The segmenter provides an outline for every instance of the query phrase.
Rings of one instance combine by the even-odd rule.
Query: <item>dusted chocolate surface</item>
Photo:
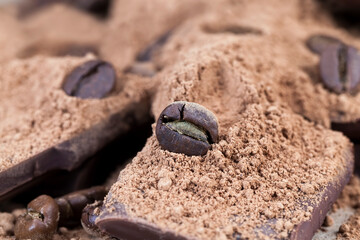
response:
[[[215,41],[203,48],[189,49],[183,57],[182,61],[168,67],[157,78],[163,82],[158,91],[153,106],[154,115],[158,116],[164,106],[175,100],[183,100],[197,102],[215,113],[219,122],[219,144],[212,144],[212,149],[203,157],[191,157],[162,150],[154,135],[149,139],[145,147],[120,174],[118,182],[113,185],[106,199],[105,208],[113,214],[120,204],[124,204],[124,211],[136,222],[143,222],[154,225],[165,231],[172,231],[183,236],[204,239],[222,239],[231,238],[239,234],[244,237],[265,239],[267,234],[273,238],[288,237],[296,225],[311,218],[314,210],[311,204],[317,204],[326,200],[326,187],[330,184],[335,186],[335,192],[340,192],[340,177],[348,178],[353,163],[351,143],[339,133],[331,131],[307,121],[276,100],[270,100],[264,92],[273,89],[261,78],[268,78],[266,74],[254,76],[251,66],[257,64],[252,55],[246,54],[251,49],[238,44],[234,36],[227,40]],[[106,217],[105,212],[97,221],[100,226]],[[272,230],[263,230],[263,225],[268,225]],[[328,209],[332,203],[327,203]]]
[[[360,111],[358,107],[360,100],[360,92],[354,95],[346,94],[336,94],[326,89],[320,79],[319,66],[320,57],[307,48],[306,42],[309,37],[315,34],[322,34],[335,37],[348,44],[360,49],[360,44],[356,35],[351,35],[346,30],[335,25],[324,9],[316,5],[316,1],[291,1],[286,3],[276,0],[270,2],[260,0],[248,2],[226,2],[217,7],[215,11],[210,10],[203,14],[199,14],[196,18],[179,26],[163,49],[163,53],[156,58],[156,64],[163,67],[182,61],[188,51],[208,46],[215,41],[225,41],[231,39],[237,43],[238,47],[224,49],[224,55],[238,55],[237,62],[243,62],[244,67],[252,71],[247,77],[254,79],[260,79],[259,84],[266,83],[270,86],[266,94],[273,98],[286,104],[295,112],[300,114],[313,121],[330,128],[330,121],[341,122],[350,122],[360,118]]]
[[[146,146],[121,173],[119,180],[112,188],[101,216],[115,208],[124,209],[130,218],[169,232],[168,237],[181,236],[209,239],[221,239],[242,237],[275,238],[295,236],[294,229],[305,221],[321,220],[323,213],[318,214],[317,204],[325,204],[327,209],[346,181],[352,166],[351,145],[344,136],[326,129],[332,121],[352,121],[360,117],[359,95],[337,95],[328,91],[320,82],[317,65],[320,58],[306,48],[306,39],[313,34],[327,34],[360,48],[358,40],[333,24],[328,16],[310,0],[302,1],[259,0],[251,1],[218,0],[197,2],[187,1],[154,1],[147,3],[140,1],[114,1],[108,18],[100,21],[85,13],[61,4],[42,9],[24,21],[17,19],[14,10],[9,8],[0,13],[0,30],[0,44],[5,47],[0,57],[0,173],[49,148],[77,136],[95,125],[102,124],[113,113],[119,111],[132,101],[139,102],[153,89],[152,110],[155,119],[170,102],[183,100],[199,103],[213,111],[219,119],[220,139],[204,157],[190,157],[161,150],[154,135],[148,139]],[[110,96],[102,100],[81,100],[67,96],[61,89],[62,79],[74,67],[95,57],[90,52],[113,63],[117,71],[119,81]],[[170,34],[143,69],[137,61],[142,52],[167,33]],[[80,145],[70,145],[72,151],[81,154],[94,150],[94,138],[86,134]],[[85,236],[61,228],[55,239]],[[128,71],[154,77],[150,80],[123,74]],[[140,119],[144,109],[131,108]],[[305,227],[307,238],[312,234],[313,229]],[[86,57],[63,57],[75,54]],[[4,230],[6,236],[11,235],[11,230]]]
[[[87,136],[93,137],[80,138],[75,142],[59,148],[65,148],[77,157],[90,154],[104,143],[98,142],[101,138],[96,138],[108,123],[101,123],[114,114],[129,108],[132,104],[141,103],[147,99],[146,86],[151,86],[148,81],[134,76],[122,76],[118,73],[116,85],[110,96],[101,100],[97,99],[85,100],[67,95],[61,88],[65,77],[72,69],[85,61],[94,58],[90,56],[84,58],[49,58],[39,57],[28,60],[16,60],[0,66],[1,77],[0,86],[0,119],[0,171],[4,171],[28,158],[32,157],[48,148],[79,135],[92,127],[97,126],[95,131],[89,132]],[[139,108],[139,112],[132,110],[133,119],[139,119],[144,112]],[[106,131],[112,131],[114,136],[118,127]],[[93,150],[87,148],[92,145]],[[122,126],[126,129],[130,126]],[[103,131],[101,134],[106,135]]]

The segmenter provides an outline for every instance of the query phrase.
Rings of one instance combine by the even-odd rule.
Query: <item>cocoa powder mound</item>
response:
[[[176,29],[160,55],[156,59],[156,64],[162,68],[175,64],[183,59],[190,50],[203,47],[215,41],[225,41],[230,38],[237,42],[245,53],[237,60],[243,60],[246,67],[254,69],[252,75],[257,78],[262,77],[257,75],[264,75],[268,77],[258,84],[267,84],[274,94],[268,92],[274,100],[287,104],[294,112],[298,113],[315,122],[320,123],[329,128],[331,120],[349,122],[360,118],[360,92],[354,96],[347,94],[335,94],[323,86],[319,71],[319,56],[311,52],[306,46],[306,41],[311,35],[318,34],[329,35],[337,38],[360,49],[360,42],[357,38],[333,23],[325,10],[316,5],[316,1],[290,1],[286,3],[279,0],[266,1],[262,0],[255,1],[226,1],[216,8],[208,11],[185,23]],[[234,49],[225,49],[225,54],[233,54]]]
[[[154,115],[158,116],[164,107],[173,101],[182,100],[196,102],[203,105],[215,113],[219,121],[220,142],[212,145],[212,150],[202,157],[172,153],[161,149],[155,137],[151,137],[144,148],[120,174],[117,182],[113,185],[104,205],[111,210],[113,204],[122,203],[126,205],[126,211],[131,217],[142,218],[164,229],[172,230],[179,234],[204,239],[230,239],[240,233],[242,237],[266,239],[265,233],[260,228],[269,225],[276,231],[270,237],[286,238],[295,225],[310,218],[313,210],[312,206],[300,207],[306,202],[317,204],[322,200],[325,187],[332,183],[337,183],[340,175],[345,173],[347,166],[352,165],[352,159],[347,157],[353,147],[342,134],[330,131],[323,127],[305,120],[278,101],[270,101],[264,91],[272,86],[261,80],[268,75],[255,75],[251,66],[256,64],[256,54],[247,54],[257,50],[250,45],[260,44],[260,40],[253,39],[248,45],[239,44],[236,37],[229,37],[220,41],[214,41],[201,48],[192,48],[183,55],[183,60],[164,70],[157,78],[160,84],[153,106]],[[273,69],[280,72],[283,68],[278,67]]]
[[[103,99],[83,99],[67,96],[61,88],[65,77],[75,67],[88,60],[95,59],[90,55],[84,58],[67,57],[63,58],[55,58],[37,57],[26,60],[14,60],[0,66],[0,172],[5,170],[37,154],[46,149],[71,138],[79,134],[107,118],[116,112],[120,112],[123,108],[131,103],[144,101],[152,84],[149,80],[134,76],[121,75],[118,71],[116,86],[109,96]],[[85,145],[73,150],[74,152],[89,151]],[[89,143],[97,139],[88,138]],[[134,116],[139,114],[134,110]]]

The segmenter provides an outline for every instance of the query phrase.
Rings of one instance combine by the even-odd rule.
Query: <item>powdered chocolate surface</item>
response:
[[[64,78],[72,69],[85,61],[93,58],[91,55],[84,58],[52,58],[38,57],[27,60],[15,60],[0,66],[0,73],[1,77],[0,88],[0,172],[54,145],[69,139],[105,119],[114,113],[118,112],[128,104],[132,102],[138,102],[146,96],[145,90],[147,84],[145,80],[135,76],[130,77],[118,75],[116,87],[110,96],[103,99],[95,99],[85,100],[68,96],[61,88]],[[85,149],[74,149],[74,151],[89,151]]]
[[[267,94],[279,101],[286,103],[293,111],[329,128],[331,120],[338,121],[354,121],[360,117],[360,111],[358,107],[360,100],[360,93],[354,96],[347,94],[335,94],[325,88],[321,81],[319,71],[319,56],[313,53],[307,48],[305,43],[308,38],[314,34],[321,34],[333,36],[360,49],[360,41],[356,37],[351,35],[343,29],[335,25],[325,11],[316,5],[316,1],[289,1],[285,3],[279,0],[265,1],[260,0],[251,2],[239,1],[223,1],[213,11],[209,10],[205,14],[201,14],[192,20],[181,25],[173,34],[168,43],[163,49],[163,53],[157,59],[157,64],[163,67],[181,61],[189,48],[195,50],[212,43],[216,40],[221,41],[232,39],[238,44],[239,48],[227,48],[223,54],[234,54],[234,51],[243,51],[238,61],[242,61],[246,68],[252,70],[251,79],[263,79],[260,84],[265,82],[270,86]]]
[[[80,100],[66,96],[60,88],[62,79],[71,68],[92,57],[78,58],[56,58],[38,57],[7,62],[16,57],[30,57],[34,55],[54,55],[54,50],[72,42],[100,46],[100,55],[107,60],[111,60],[119,71],[131,65],[138,52],[169,29],[175,29],[155,62],[158,69],[164,70],[152,80],[159,88],[153,104],[153,113],[156,118],[164,107],[176,100],[194,101],[207,107],[217,115],[220,125],[220,140],[205,157],[190,157],[161,150],[154,135],[149,139],[144,149],[120,175],[119,181],[113,186],[107,202],[119,201],[128,205],[127,210],[132,217],[143,217],[165,229],[173,229],[178,233],[207,239],[231,238],[235,232],[251,237],[263,237],[260,232],[252,229],[274,218],[282,219],[273,226],[285,238],[294,225],[310,217],[312,209],[301,209],[296,200],[309,199],[316,202],[320,199],[323,188],[330,182],[336,182],[337,176],[345,171],[345,152],[352,146],[342,135],[325,129],[333,118],[349,121],[359,118],[360,111],[357,107],[360,96],[336,95],[326,90],[320,82],[317,70],[318,57],[305,48],[305,41],[310,35],[319,33],[332,35],[360,48],[359,42],[343,30],[334,26],[328,16],[311,1],[288,1],[273,0],[241,1],[219,0],[193,5],[187,2],[169,1],[154,1],[147,6],[143,1],[116,2],[108,23],[99,23],[77,11],[60,5],[41,11],[30,19],[28,24],[17,22],[11,12],[7,12],[0,24],[0,44],[8,46],[0,55],[0,74],[0,172],[12,166],[52,145],[72,137],[122,107],[129,98],[140,99],[143,92],[136,89],[144,84],[141,79],[133,76],[126,80],[124,93],[116,96],[120,88],[104,100]],[[64,19],[79,18],[73,28],[62,24],[46,24],[52,17]],[[298,113],[322,125],[308,123]],[[93,26],[93,31],[89,32],[88,26]]]
[[[343,174],[349,163],[345,157],[351,148],[349,141],[339,133],[333,132],[305,120],[277,101],[269,100],[265,92],[270,86],[259,77],[255,79],[251,65],[256,65],[257,55],[244,54],[256,50],[238,43],[236,37],[230,36],[225,40],[216,41],[201,48],[191,49],[183,55],[183,60],[166,69],[156,78],[163,83],[159,87],[153,106],[154,115],[158,116],[164,107],[172,101],[183,100],[196,102],[203,105],[215,113],[219,121],[220,141],[203,157],[191,157],[162,150],[154,135],[149,139],[145,147],[120,174],[118,182],[114,184],[108,196],[106,205],[111,209],[111,205],[117,202],[124,203],[129,216],[143,218],[165,229],[173,229],[176,233],[201,239],[224,239],[231,238],[237,233],[250,238],[265,238],[258,228],[274,218],[280,219],[272,226],[280,234],[271,237],[287,237],[293,226],[311,217],[312,207],[302,209],[298,200],[320,201],[323,188],[332,182],[337,182],[339,174]],[[260,41],[254,38],[249,46]]]

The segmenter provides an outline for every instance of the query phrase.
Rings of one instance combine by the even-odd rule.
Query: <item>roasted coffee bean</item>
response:
[[[342,93],[348,93],[353,94],[357,93],[359,88],[360,76],[360,56],[357,49],[353,47],[341,44],[337,44],[326,47],[326,49],[322,51],[320,59],[320,71],[323,82],[326,87],[332,91],[339,94]]]
[[[20,216],[17,220],[14,230],[15,235],[17,239],[21,239],[42,240],[52,239],[52,235],[56,232],[58,224],[59,214],[59,208],[57,204],[54,199],[49,196],[45,195],[41,195],[29,203],[27,208],[27,212],[25,216]]]
[[[88,204],[90,204],[98,200],[103,200],[108,191],[109,190],[102,186],[96,186],[94,187],[74,192],[55,199],[56,203],[58,204],[60,213],[59,226],[74,226],[80,224],[81,217],[83,208]]]
[[[98,200],[103,200],[108,191],[104,186],[98,186],[68,194],[64,196],[54,199],[51,197],[46,195],[42,195],[31,201],[28,205],[26,214],[18,218],[15,227],[14,232],[17,239],[30,239],[35,240],[51,239],[53,234],[56,232],[58,226],[74,226],[80,224],[81,217],[83,208],[88,204],[92,203]]]
[[[344,45],[341,41],[333,37],[324,35],[313,35],[308,39],[306,43],[308,47],[311,51],[315,53],[320,54],[331,46],[338,45]]]
[[[68,96],[73,96],[85,99],[90,98],[102,98],[106,96],[114,88],[116,80],[116,74],[114,69],[112,65],[106,62],[99,60],[91,60],[77,67],[66,77],[63,85],[63,89]]]
[[[156,127],[156,135],[160,145],[163,149],[178,153],[183,153],[187,155],[204,155],[210,148],[212,143],[218,142],[218,122],[216,116],[210,111],[204,107],[196,103],[180,101],[171,104],[164,109],[160,115]]]

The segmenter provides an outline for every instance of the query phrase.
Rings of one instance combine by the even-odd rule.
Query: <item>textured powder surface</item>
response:
[[[230,38],[236,39],[241,48],[247,50],[247,54],[242,56],[240,60],[253,69],[253,75],[267,75],[265,81],[272,85],[273,89],[277,91],[275,98],[289,105],[291,109],[313,121],[329,127],[331,120],[338,121],[353,121],[360,117],[360,110],[358,106],[360,102],[360,93],[353,96],[346,94],[338,95],[327,90],[321,82],[319,71],[319,56],[313,53],[307,48],[305,43],[308,38],[314,34],[324,34],[336,37],[360,49],[360,41],[342,29],[335,26],[321,9],[316,6],[314,1],[290,1],[286,2],[275,0],[270,2],[259,0],[256,1],[226,1],[213,12],[209,11],[193,20],[183,24],[175,31],[170,41],[164,48],[163,53],[157,60],[157,64],[163,67],[181,61],[191,45],[193,49],[207,45],[216,39],[220,41]],[[231,52],[235,49],[227,49],[226,52]]]
[[[77,46],[85,46],[91,49],[88,51],[92,53],[97,53],[98,51],[101,39],[104,34],[106,28],[103,23],[97,20],[91,16],[85,13],[64,4],[54,4],[42,9],[35,14],[30,16],[24,20],[18,20],[23,28],[23,30],[28,36],[21,49],[18,50],[17,57],[22,58],[26,58],[38,55],[61,55],[61,53],[67,50],[69,51]]]
[[[142,101],[146,95],[145,89],[148,81],[135,76],[122,76],[118,74],[116,86],[111,95],[103,99],[91,99],[85,100],[68,96],[61,88],[64,78],[72,69],[85,61],[94,58],[89,56],[85,58],[50,58],[38,57],[27,60],[15,60],[0,66],[0,160],[0,171],[5,170],[34,155],[54,145],[69,139],[107,118],[112,114],[120,111],[130,103]]]
[[[131,1],[114,1],[111,13],[111,18],[108,23],[105,37],[103,39],[100,51],[100,55],[117,65],[119,69],[124,69],[133,63],[138,53],[146,48],[150,44],[166,32],[171,30],[190,17],[200,13],[206,8],[205,1],[197,1],[185,0],[181,1],[173,0],[164,1],[160,0],[156,0],[149,2],[141,0],[135,0]]]
[[[162,150],[154,135],[149,139],[145,147],[120,174],[118,182],[114,184],[107,198],[106,205],[110,210],[113,204],[121,203],[125,204],[127,213],[132,217],[142,218],[164,229],[172,230],[179,234],[204,239],[230,239],[238,233],[251,239],[265,237],[258,228],[267,224],[277,230],[278,234],[271,237],[287,237],[289,232],[297,224],[309,218],[313,209],[299,207],[302,201],[318,202],[322,196],[324,188],[331,183],[337,183],[339,174],[344,174],[345,168],[352,161],[346,157],[351,152],[351,144],[342,134],[330,131],[321,126],[308,122],[278,101],[269,98],[267,92],[277,90],[265,80],[270,77],[266,71],[259,75],[253,68],[259,64],[266,65],[265,57],[254,54],[265,41],[250,35],[248,41],[239,42],[236,36],[228,36],[221,39],[215,37],[212,42],[203,47],[189,48],[183,51],[182,60],[166,68],[155,78],[163,83],[158,90],[153,106],[154,115],[158,116],[164,107],[173,101],[182,100],[196,102],[203,105],[215,113],[219,121],[220,141],[203,157],[191,157]],[[280,65],[271,69],[278,73],[287,68]]]
[[[337,176],[345,171],[346,157],[351,145],[341,134],[326,130],[332,119],[350,121],[360,117],[359,107],[360,96],[336,95],[325,89],[321,83],[317,66],[319,58],[306,48],[304,41],[313,34],[329,34],[360,48],[360,42],[340,28],[335,27],[327,15],[310,0],[258,0],[174,1],[114,1],[109,19],[102,22],[70,7],[59,4],[43,9],[24,21],[18,20],[13,8],[0,9],[0,44],[3,48],[0,57],[0,172],[53,145],[75,136],[123,107],[130,101],[139,101],[145,93],[138,88],[148,84],[159,86],[152,107],[153,114],[156,118],[167,104],[177,100],[193,101],[203,105],[215,113],[220,122],[220,141],[203,157],[190,157],[162,150],[154,135],[148,140],[146,146],[121,173],[106,202],[109,207],[115,202],[125,203],[129,216],[142,218],[162,228],[203,239],[231,239],[238,233],[251,238],[266,238],[256,226],[270,225],[279,233],[277,237],[285,238],[296,224],[310,218],[313,208],[300,206],[299,201],[308,200],[315,204],[320,201],[325,185],[338,182]],[[93,57],[88,55],[84,58],[63,57],[57,58],[41,57],[36,55],[61,55],[62,50],[75,44],[95,47],[90,51],[113,63],[123,81],[109,97],[102,100],[82,100],[66,96],[60,88],[63,78],[72,68]],[[163,70],[149,82],[136,76],[123,76],[121,72],[133,64],[137,54],[160,36],[171,29],[172,33],[167,43],[155,59],[156,70]],[[84,231],[60,229],[53,239],[88,239]],[[315,123],[306,122],[301,114]],[[21,61],[14,58],[30,58]]]

